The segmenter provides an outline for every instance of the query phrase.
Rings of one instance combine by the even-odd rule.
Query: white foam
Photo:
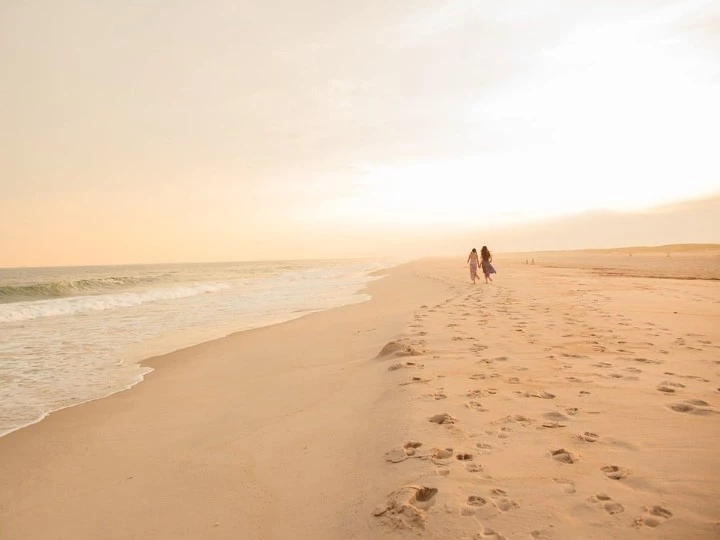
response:
[[[69,298],[0,304],[0,322],[15,322],[47,317],[77,314],[119,308],[125,308],[163,300],[169,300],[189,297],[230,288],[228,283],[197,283],[180,286],[154,289],[141,292],[131,292],[112,294],[81,296]]]

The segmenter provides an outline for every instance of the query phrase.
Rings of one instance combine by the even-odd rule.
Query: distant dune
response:
[[[696,252],[720,249],[720,195],[708,198],[684,202],[643,211],[622,213],[618,212],[590,212],[532,223],[479,230],[473,234],[475,240],[468,242],[486,244],[497,252],[524,252],[578,250],[596,250],[607,252]]]
[[[702,244],[689,243],[685,244],[670,244],[655,246],[636,246],[574,250],[529,251],[523,252],[508,252],[507,255],[546,254],[611,254],[615,253],[628,254],[640,254],[695,253],[701,252],[705,253],[720,252],[720,244]]]
[[[590,270],[597,275],[693,280],[720,280],[720,244],[669,244],[658,246],[639,246],[602,249],[528,252],[522,253],[496,253],[496,260],[501,266],[504,261],[510,264],[532,264],[543,267],[554,268],[583,269]]]

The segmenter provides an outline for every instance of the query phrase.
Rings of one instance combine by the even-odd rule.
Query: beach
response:
[[[153,369],[140,384],[111,396],[52,413],[41,422],[0,437],[0,539],[5,540],[169,538],[312,539],[439,538],[495,539],[718,538],[720,532],[720,257],[716,254],[588,254],[495,256],[495,283],[472,285],[463,259],[422,259],[378,273],[384,277],[365,285],[369,300],[238,333],[147,360],[142,365]]]

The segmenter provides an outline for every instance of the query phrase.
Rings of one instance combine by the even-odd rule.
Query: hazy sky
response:
[[[477,229],[480,243],[494,244],[483,232],[536,219],[600,211],[642,212],[657,205],[720,194],[720,0],[529,0],[495,1],[381,0],[231,1],[149,0],[0,0],[0,266],[382,255],[420,248],[424,238]],[[643,243],[666,243],[659,231],[638,225]],[[685,223],[682,228],[693,241],[693,223]]]

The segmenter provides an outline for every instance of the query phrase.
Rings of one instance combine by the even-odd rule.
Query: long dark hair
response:
[[[483,260],[491,261],[492,257],[490,252],[486,246],[481,247],[481,256]]]

